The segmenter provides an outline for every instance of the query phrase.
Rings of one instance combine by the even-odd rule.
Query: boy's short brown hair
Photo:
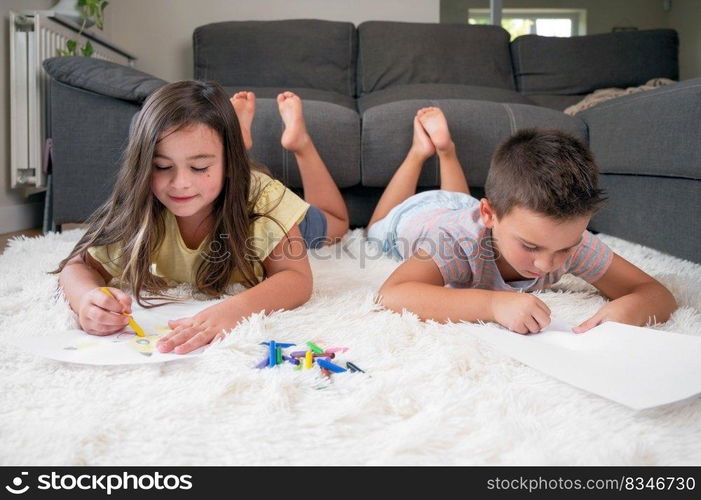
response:
[[[598,188],[598,168],[588,147],[578,139],[558,129],[522,129],[500,145],[493,156],[485,186],[485,195],[498,218],[505,216],[515,207],[522,207],[556,219],[563,219],[594,214],[606,201],[603,190]]]

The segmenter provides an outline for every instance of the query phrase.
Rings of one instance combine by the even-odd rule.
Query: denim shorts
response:
[[[373,224],[368,230],[368,241],[373,241],[380,245],[383,252],[401,261],[404,257],[399,251],[397,241],[398,235],[402,233],[403,225],[416,216],[429,211],[441,208],[447,208],[456,210],[474,207],[475,199],[468,194],[441,190],[430,190],[413,195],[396,206],[383,218]]]
[[[321,210],[314,206],[310,205],[308,210],[304,218],[299,225],[299,229],[308,249],[321,247],[326,243],[327,233],[327,221],[325,216]]]

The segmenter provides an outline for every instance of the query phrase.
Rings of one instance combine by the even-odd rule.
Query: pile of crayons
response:
[[[309,350],[301,350],[292,352],[288,355],[283,353],[283,350],[297,345],[293,343],[279,343],[272,340],[267,342],[263,342],[260,344],[268,346],[268,356],[255,366],[258,368],[273,367],[288,362],[295,366],[296,370],[307,369],[311,369],[315,362],[325,376],[329,376],[333,373],[340,373],[348,371],[365,373],[364,371],[350,361],[346,362],[346,369],[332,362],[337,353],[343,353],[347,351],[348,347],[334,347],[323,349],[312,342],[305,342]]]

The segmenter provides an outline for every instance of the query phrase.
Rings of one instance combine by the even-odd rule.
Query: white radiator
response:
[[[95,50],[93,57],[131,66],[135,58],[117,48],[105,40],[91,33],[76,38],[79,27],[70,19],[57,15],[52,17],[53,11],[30,11],[14,12],[10,11],[10,88],[11,146],[11,188],[24,188],[26,195],[45,190],[47,177],[44,162],[44,146],[49,133],[49,78],[41,65],[45,59],[57,56],[57,49],[65,49],[68,39],[76,39],[80,47],[89,39]]]

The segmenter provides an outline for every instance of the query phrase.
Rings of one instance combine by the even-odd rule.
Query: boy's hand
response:
[[[128,319],[123,313],[131,314],[131,297],[118,289],[110,287],[109,289],[115,298],[113,298],[105,294],[97,287],[86,293],[82,298],[79,306],[78,315],[80,327],[87,333],[95,335],[107,335],[115,333],[123,329],[128,323]]]
[[[605,305],[593,316],[571,330],[575,333],[583,333],[606,321],[612,321],[637,326],[641,324],[639,311],[630,307],[620,300],[614,300]]]
[[[494,297],[492,298],[491,305],[492,316],[496,322],[513,331],[521,334],[536,333],[547,327],[551,321],[551,312],[547,305],[541,300],[532,294],[509,292],[494,292]]]
[[[190,352],[210,343],[213,339],[224,338],[223,330],[229,330],[237,326],[231,319],[232,314],[227,309],[226,300],[208,308],[191,317],[168,321],[172,331],[160,339],[157,344],[158,350],[163,353],[172,352],[176,354],[185,354]]]

